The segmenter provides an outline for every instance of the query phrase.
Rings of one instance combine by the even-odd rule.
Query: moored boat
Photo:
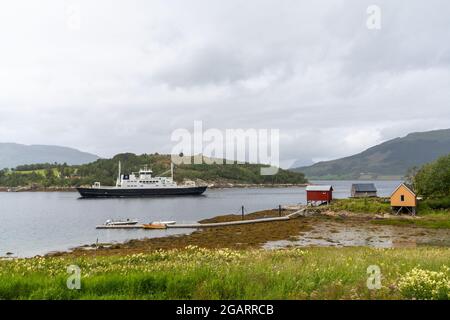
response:
[[[143,224],[143,228],[146,229],[166,229],[167,227],[167,225],[166,224],[158,223],[151,223],[149,224]]]
[[[114,220],[108,219],[107,221],[106,219],[105,225],[113,226],[126,225],[134,225],[138,223],[138,221],[136,220],[127,219],[125,220]]]
[[[176,224],[176,221],[153,221],[149,223],[152,224],[160,224],[171,225]]]
[[[122,174],[120,162],[119,163],[119,174],[115,186],[101,186],[100,182],[95,182],[93,186],[89,187],[78,187],[77,189],[82,198],[101,198],[124,197],[140,197],[163,196],[202,195],[206,190],[208,186],[184,185],[178,185],[173,179],[173,165],[171,165],[171,177],[152,176],[153,172],[149,168],[144,168],[135,173],[129,174]]]

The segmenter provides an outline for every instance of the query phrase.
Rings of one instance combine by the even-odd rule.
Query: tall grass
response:
[[[379,220],[373,220],[372,223],[382,225],[413,226],[438,229],[442,228],[449,229],[450,227],[450,209],[446,208],[447,202],[446,198],[438,200],[428,200],[419,202],[417,213],[417,219],[402,219],[401,216],[394,218]],[[336,211],[346,211],[356,213],[387,213],[394,214],[390,206],[390,202],[388,198],[351,198],[349,199],[342,199],[334,200],[328,208],[326,209]]]
[[[0,299],[383,299],[414,298],[414,288],[401,291],[397,285],[412,270],[419,267],[431,271],[438,271],[450,262],[450,249],[441,248],[389,249],[357,248],[325,248],[291,249],[275,251],[251,250],[246,251],[218,250],[209,250],[191,247],[181,250],[161,251],[122,257],[72,258],[40,258],[0,261]],[[69,290],[66,286],[67,276],[66,267],[75,263],[82,269],[81,290]],[[368,265],[379,265],[382,275],[382,288],[378,290],[369,290],[366,285],[367,277],[367,269]]]
[[[331,204],[330,209],[334,211],[346,211],[358,213],[387,213],[391,212],[391,209],[389,200],[385,198],[350,198],[348,199],[342,199],[334,200]]]

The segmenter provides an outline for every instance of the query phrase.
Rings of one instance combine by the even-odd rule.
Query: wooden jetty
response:
[[[261,223],[267,222],[282,221],[287,221],[296,218],[300,216],[305,216],[308,208],[304,207],[288,215],[280,217],[275,217],[254,219],[248,220],[242,220],[226,222],[213,223],[209,223],[177,224],[169,224],[165,226],[168,228],[187,228],[191,229],[200,228],[205,228],[218,227],[239,225]],[[144,224],[137,224],[135,225],[100,225],[95,228],[99,229],[144,229]]]
[[[277,217],[263,218],[248,220],[243,220],[226,222],[214,223],[206,223],[202,224],[198,223],[190,224],[179,224],[167,225],[167,228],[207,228],[216,227],[229,226],[238,225],[251,224],[267,222],[281,221],[285,221],[289,220],[294,219],[300,216],[305,215],[306,207],[288,215],[281,217]]]

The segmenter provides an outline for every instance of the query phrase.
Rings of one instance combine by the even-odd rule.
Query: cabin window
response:
[[[406,201],[405,200],[405,196],[404,195],[400,195],[402,196],[400,197],[402,202]]]

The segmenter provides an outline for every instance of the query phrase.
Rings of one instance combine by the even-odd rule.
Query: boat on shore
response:
[[[125,197],[141,197],[164,196],[202,195],[206,190],[208,186],[184,185],[178,185],[173,179],[173,163],[171,166],[171,177],[153,176],[153,171],[147,168],[140,169],[138,173],[124,174],[121,173],[121,166],[119,161],[119,173],[115,186],[101,186],[100,182],[95,182],[93,186],[89,187],[78,187],[77,190],[80,194],[82,198],[102,198]]]

